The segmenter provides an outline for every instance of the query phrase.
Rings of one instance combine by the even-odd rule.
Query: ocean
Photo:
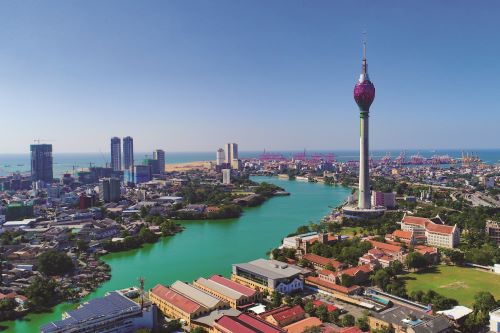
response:
[[[57,177],[65,173],[72,173],[84,168],[88,168],[91,163],[95,166],[105,166],[110,160],[109,153],[54,153],[54,176]],[[29,154],[0,154],[0,176],[5,176],[15,172],[30,173],[30,155]],[[166,163],[181,163],[197,161],[204,161],[215,160],[215,151],[213,152],[166,152]],[[332,153],[337,161],[359,160],[359,152],[356,150],[306,150],[307,155]],[[430,157],[434,155],[448,155],[454,158],[460,158],[462,154],[462,150],[446,150],[405,150],[407,160],[411,155],[419,154],[423,157]],[[487,164],[491,164],[500,163],[500,149],[480,149],[472,151],[476,154]],[[401,152],[401,150],[374,150],[370,152],[373,159],[379,159],[386,155],[390,155],[394,160]],[[240,151],[240,158],[248,158],[257,157],[263,153],[262,151]],[[136,153],[134,157],[136,162],[139,163],[146,158],[152,158],[152,154],[144,153]],[[302,151],[272,151],[272,153],[279,153],[286,157],[290,157],[294,154],[304,152]]]

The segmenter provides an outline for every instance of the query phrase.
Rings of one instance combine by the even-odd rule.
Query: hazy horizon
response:
[[[361,68],[361,33],[368,31],[368,61],[370,77],[376,86],[376,97],[370,112],[370,148],[377,150],[410,149],[378,147],[422,147],[417,149],[445,149],[436,147],[456,147],[461,150],[496,149],[490,147],[500,145],[500,103],[497,78],[500,74],[498,37],[500,2],[456,1],[452,4],[428,0],[410,3],[361,0],[354,2],[313,1],[182,1],[178,0],[141,2],[122,0],[72,2],[60,0],[36,1],[0,2],[0,108],[4,125],[0,137],[0,153],[25,153],[35,138],[53,144],[55,152],[108,152],[111,136],[133,136],[136,151],[149,151],[160,148],[168,152],[212,152],[228,141],[237,142],[244,151],[286,151],[310,147],[314,150],[356,150],[359,145],[359,113],[353,98],[353,89]]]

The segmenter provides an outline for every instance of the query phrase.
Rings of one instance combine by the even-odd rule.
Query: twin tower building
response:
[[[145,159],[143,163],[137,165],[135,164],[134,155],[133,138],[129,136],[123,138],[123,160],[122,155],[121,139],[118,137],[111,138],[111,168],[115,171],[128,171],[134,174],[140,173],[148,167],[151,174],[160,174],[165,172],[165,152],[160,149],[154,150],[152,159]]]

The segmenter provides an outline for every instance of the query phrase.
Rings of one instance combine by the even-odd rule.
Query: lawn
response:
[[[474,296],[478,291],[488,291],[494,295],[496,299],[500,299],[500,275],[493,273],[470,268],[441,265],[427,272],[413,273],[403,276],[406,280],[408,293],[418,290],[426,291],[431,289],[447,297],[456,299],[462,305],[472,307]]]

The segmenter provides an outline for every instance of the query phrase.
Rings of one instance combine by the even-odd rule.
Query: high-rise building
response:
[[[149,166],[150,168],[151,175],[156,175],[160,174],[160,171],[159,160],[155,159],[146,159],[143,164]]]
[[[354,88],[354,98],[359,108],[360,114],[360,148],[359,171],[359,186],[358,209],[371,209],[370,200],[369,171],[369,109],[375,97],[375,88],[368,75],[366,55],[366,43],[364,43],[363,48],[362,70],[359,79]]]
[[[222,172],[223,178],[223,182],[221,182],[225,185],[230,185],[231,183],[231,169],[223,169]]]
[[[100,199],[106,203],[119,201],[121,195],[120,180],[115,178],[104,178],[99,181],[99,191]]]
[[[133,142],[133,138],[129,136],[128,136],[124,138],[123,139],[123,164],[124,170],[129,170],[133,168],[134,162],[134,153]]]
[[[216,153],[216,165],[220,166],[221,165],[223,164],[225,160],[225,156],[224,149],[220,148],[219,148]]]
[[[151,166],[149,165],[137,165],[135,166],[134,167],[134,183],[137,184],[144,183],[150,181],[152,178]]]
[[[30,146],[31,156],[31,175],[32,181],[36,181],[51,182],[53,179],[53,167],[52,148],[52,144],[33,144]]]
[[[164,150],[158,149],[156,150],[155,150],[153,154],[153,158],[158,161],[158,167],[160,172],[158,173],[163,174],[165,171],[165,154]]]
[[[121,139],[117,137],[113,137],[112,139],[111,137],[111,168],[115,171],[121,171]]]
[[[238,159],[238,145],[235,143],[228,143],[226,144],[225,155],[225,163],[227,163],[231,164],[233,160]]]

